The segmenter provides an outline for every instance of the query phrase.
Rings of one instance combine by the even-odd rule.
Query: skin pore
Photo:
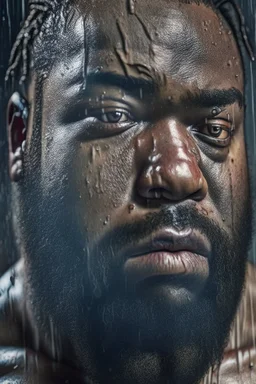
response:
[[[112,0],[105,2],[99,1],[76,1],[67,14],[60,16],[60,31],[51,41],[51,31],[45,43],[38,36],[34,48],[35,60],[26,97],[29,109],[24,160],[24,174],[15,191],[22,253],[25,260],[25,281],[26,311],[35,338],[29,342],[53,358],[59,359],[79,369],[95,383],[196,383],[211,365],[221,359],[223,349],[240,297],[244,281],[247,249],[251,235],[250,200],[246,153],[244,140],[243,73],[240,55],[234,38],[227,25],[209,6],[162,0],[157,2],[141,0],[126,7],[124,1]],[[203,235],[209,244],[208,261],[202,278],[186,277],[150,279],[138,287],[126,272],[127,260],[136,254],[135,248],[145,241],[153,245],[153,238],[160,230],[167,229],[180,236],[189,231]],[[41,70],[44,61],[51,61],[51,69]]]

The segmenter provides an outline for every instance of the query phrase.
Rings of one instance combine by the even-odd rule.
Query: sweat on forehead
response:
[[[118,2],[113,10],[110,5],[101,7],[79,7],[72,19],[59,35],[57,47],[58,53],[54,62],[54,68],[59,67],[60,62],[59,57],[70,67],[71,61],[77,68],[79,61],[82,67],[86,55],[86,73],[92,72],[98,68],[106,72],[116,72],[122,75],[143,76],[148,68],[160,74],[165,74],[179,82],[183,81],[191,83],[196,82],[199,88],[210,87],[228,87],[235,82],[235,86],[241,84],[241,78],[235,79],[234,66],[240,67],[239,53],[233,35],[229,33],[229,29],[222,25],[217,15],[208,7],[191,4],[181,4],[176,1],[167,3],[163,0],[157,4],[152,2],[149,6],[144,0],[137,3],[136,13],[130,14],[124,11],[123,2]],[[219,67],[225,75],[221,85],[218,77]],[[42,49],[37,55],[40,60],[40,56],[48,55],[49,50]],[[202,79],[208,79],[209,83],[203,82]],[[74,55],[79,59],[73,59]],[[208,72],[213,76],[207,76]],[[162,6],[166,3],[166,7]],[[55,74],[59,71],[55,70]]]
[[[19,34],[11,52],[10,63],[7,73],[6,80],[11,76],[21,79],[21,82],[25,80],[29,71],[31,46],[35,39],[39,38],[39,42],[42,47],[49,42],[47,49],[43,49],[38,52],[43,57],[34,56],[42,67],[51,64],[51,52],[54,48],[54,42],[60,31],[62,31],[65,24],[72,22],[76,8],[84,19],[88,19],[88,14],[92,13],[95,18],[101,18],[105,15],[104,20],[113,20],[114,15],[120,16],[129,14],[138,19],[137,10],[141,8],[146,15],[147,11],[157,10],[156,15],[164,13],[166,8],[176,8],[188,4],[195,7],[193,11],[198,12],[197,6],[200,4],[211,4],[211,1],[169,0],[163,0],[159,3],[152,2],[127,0],[113,1],[113,6],[110,1],[106,2],[98,1],[70,0],[63,1],[55,0],[35,0],[30,2],[29,14],[22,29]],[[156,23],[156,28],[163,32],[163,27]],[[186,42],[190,41],[187,36]]]

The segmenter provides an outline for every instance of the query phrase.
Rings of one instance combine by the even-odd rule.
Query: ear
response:
[[[23,174],[23,155],[25,146],[27,126],[28,112],[28,105],[25,99],[21,97],[20,93],[15,92],[11,97],[8,104],[7,111],[7,131],[9,154],[9,173],[11,180],[17,182],[22,178]]]

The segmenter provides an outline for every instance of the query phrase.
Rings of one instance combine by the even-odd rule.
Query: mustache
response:
[[[147,238],[153,234],[156,231],[166,228],[172,228],[177,231],[181,231],[187,229],[194,229],[199,231],[208,237],[209,241],[213,244],[220,241],[227,243],[226,242],[230,241],[230,235],[212,219],[198,212],[198,210],[193,206],[188,207],[186,206],[179,206],[174,209],[166,208],[161,209],[159,212],[154,212],[146,214],[143,218],[138,221],[123,224],[107,233],[100,243],[101,243],[100,248],[105,249],[112,248],[112,251],[117,252],[122,248],[131,243],[137,243],[143,239]]]

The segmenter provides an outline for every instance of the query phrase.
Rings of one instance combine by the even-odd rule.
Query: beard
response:
[[[41,318],[51,313],[62,340],[67,339],[67,344],[72,350],[72,363],[87,372],[89,377],[97,383],[180,384],[195,384],[201,379],[211,365],[220,362],[241,295],[245,278],[247,254],[252,234],[252,212],[250,198],[244,200],[242,214],[229,232],[213,220],[201,214],[189,203],[146,215],[143,220],[116,227],[108,232],[94,247],[88,247],[81,255],[81,250],[84,246],[84,237],[77,231],[69,232],[63,227],[67,213],[64,203],[54,231],[49,224],[49,219],[58,206],[55,200],[40,205],[41,222],[45,223],[45,238],[50,237],[55,232],[59,231],[59,238],[55,236],[54,247],[52,239],[46,244],[39,230],[32,228],[27,244],[36,243],[37,252],[28,249],[28,253],[34,256],[30,261],[31,269],[27,279],[28,285],[34,289],[33,295],[34,301],[33,312]],[[212,256],[209,260],[209,276],[202,290],[198,292],[188,289],[182,283],[173,287],[169,296],[169,281],[162,281],[155,293],[151,294],[151,289],[140,292],[126,291],[124,284],[124,277],[121,272],[124,260],[117,258],[119,252],[130,244],[137,243],[165,227],[171,227],[178,231],[189,228],[201,231],[209,240],[212,246]],[[31,224],[38,221],[38,209],[30,210],[31,198],[24,210],[24,216]],[[44,276],[51,276],[52,289],[46,282],[42,293],[42,276],[34,271],[43,271]],[[54,262],[61,270],[57,279],[53,266]],[[186,300],[173,300],[174,296],[183,296]],[[43,323],[39,327],[41,334],[46,331]],[[59,255],[65,255],[65,259],[58,260]],[[62,296],[58,293],[62,285]],[[64,289],[62,280],[66,281]]]
[[[173,211],[163,210],[157,213],[147,215],[143,221],[121,226],[105,236],[90,254],[95,256],[93,270],[96,271],[97,279],[93,278],[94,292],[98,292],[93,301],[89,314],[90,334],[88,343],[95,346],[90,350],[98,364],[97,372],[102,372],[99,382],[148,383],[178,383],[191,384],[197,383],[212,365],[220,363],[229,334],[230,328],[236,312],[244,285],[247,255],[252,233],[251,225],[252,221],[250,201],[247,201],[239,227],[234,229],[229,233],[210,219],[199,214],[195,207],[180,206]],[[150,235],[155,231],[171,225],[177,230],[191,228],[199,230],[207,236],[212,245],[212,256],[209,262],[209,277],[203,289],[196,293],[179,284],[171,288],[171,297],[168,292],[169,282],[162,279],[158,290],[152,294],[150,287],[142,292],[132,292],[121,288],[123,277],[118,266],[115,270],[113,259],[119,250],[132,243],[136,243]],[[180,296],[185,297],[184,303],[172,298]],[[78,345],[78,350],[84,346]]]

